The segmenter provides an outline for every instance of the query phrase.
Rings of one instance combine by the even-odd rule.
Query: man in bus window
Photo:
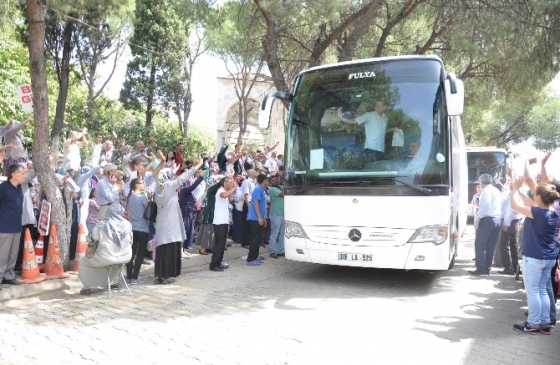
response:
[[[365,131],[365,138],[364,148],[367,159],[373,160],[374,161],[382,159],[385,152],[385,134],[389,132],[393,132],[397,130],[397,128],[392,128],[387,131],[387,126],[388,118],[386,112],[386,105],[384,101],[380,100],[375,103],[375,108],[372,108],[371,104],[367,102],[362,103],[358,108],[357,113],[359,116],[354,119],[344,117],[340,111],[339,116],[343,122],[350,124],[364,125]]]
[[[416,140],[414,140],[409,143],[407,152],[405,158],[411,159],[415,157],[419,150],[420,146],[420,141]]]

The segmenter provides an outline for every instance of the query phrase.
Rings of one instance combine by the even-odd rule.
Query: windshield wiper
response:
[[[423,187],[419,185],[415,185],[404,181],[397,178],[393,178],[393,180],[404,185],[414,189],[427,195],[430,195],[431,193],[431,189],[428,189]]]

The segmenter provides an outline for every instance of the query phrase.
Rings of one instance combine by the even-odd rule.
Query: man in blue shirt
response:
[[[253,266],[260,265],[263,258],[259,257],[259,250],[263,239],[263,235],[266,224],[266,212],[267,214],[266,205],[266,195],[265,190],[267,187],[269,182],[268,177],[264,174],[259,174],[257,177],[257,185],[253,191],[248,213],[247,218],[252,232],[252,236],[248,253],[247,260],[248,265]]]
[[[9,167],[7,171],[8,180],[0,184],[0,278],[2,278],[2,284],[15,285],[21,284],[15,278],[14,270],[17,258],[22,227],[23,203],[23,193],[21,185],[26,179],[27,170],[23,165],[15,164]]]

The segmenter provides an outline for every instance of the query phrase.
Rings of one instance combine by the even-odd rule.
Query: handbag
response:
[[[157,211],[157,206],[154,201],[148,201],[148,203],[145,209],[143,216],[143,218],[149,221],[150,222],[154,222],[156,221]]]
[[[99,241],[92,241],[94,242],[89,242],[87,246],[85,256],[88,258],[92,258],[95,254],[97,250],[99,243]]]

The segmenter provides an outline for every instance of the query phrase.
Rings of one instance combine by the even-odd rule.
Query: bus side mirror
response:
[[[277,98],[284,99],[290,101],[293,99],[293,95],[289,93],[277,91],[266,95],[265,96],[262,101],[259,110],[259,115],[258,120],[259,128],[263,129],[267,129],[269,127],[272,108],[274,102]]]
[[[457,116],[463,114],[464,104],[464,84],[460,79],[456,79],[453,74],[449,74],[444,82],[444,86],[446,98],[447,112],[448,116]]]

